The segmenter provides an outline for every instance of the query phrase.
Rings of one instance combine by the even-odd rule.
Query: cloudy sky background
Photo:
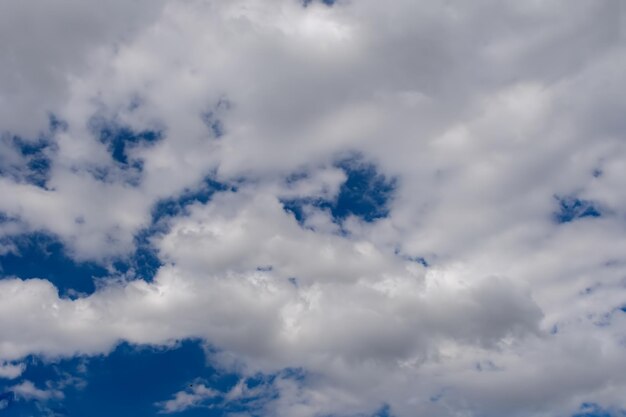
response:
[[[5,0],[0,9],[0,415],[85,416],[222,415],[241,417],[412,416],[624,416],[626,407],[626,219],[626,6],[619,0],[442,1],[144,0],[98,2],[90,0]]]

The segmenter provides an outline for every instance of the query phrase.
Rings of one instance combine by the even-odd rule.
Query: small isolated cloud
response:
[[[172,399],[154,404],[159,408],[159,413],[166,414],[180,412],[191,408],[203,406],[208,399],[213,399],[221,395],[221,393],[208,387],[202,383],[194,383],[189,385],[189,387],[182,391],[175,393]]]
[[[14,379],[19,377],[24,371],[27,366],[23,363],[6,363],[8,362],[2,363],[0,361],[0,378],[9,379]]]
[[[52,388],[44,389],[37,388],[33,382],[27,380],[11,387],[10,388],[17,398],[20,398],[26,400],[32,400],[45,401],[53,399],[62,399],[65,395],[60,391]]]

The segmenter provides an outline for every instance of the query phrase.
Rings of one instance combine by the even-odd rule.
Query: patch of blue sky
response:
[[[430,262],[428,262],[426,258],[422,256],[413,256],[404,254],[400,249],[396,248],[394,252],[395,255],[400,257],[408,261],[418,263],[425,267],[429,267],[430,266]]]
[[[391,411],[391,407],[387,404],[383,404],[380,409],[375,412],[372,416],[373,417],[393,417],[393,415]]]
[[[105,267],[92,262],[76,262],[69,256],[63,243],[53,236],[42,232],[36,232],[3,239],[5,244],[11,246],[15,249],[0,256],[0,276],[4,278],[14,276],[24,279],[35,278],[47,279],[57,287],[61,296],[67,296],[73,298],[81,294],[90,294],[96,290],[95,280],[109,275]]]
[[[133,277],[151,282],[162,263],[152,243],[152,239],[157,235],[167,232],[168,228],[167,220],[173,217],[184,215],[191,204],[197,203],[206,204],[216,192],[235,191],[235,187],[215,181],[210,177],[206,177],[198,188],[186,190],[179,195],[160,200],[154,206],[151,213],[151,225],[135,234],[135,252],[127,258],[117,260],[112,264],[118,272],[127,273],[132,270]]]
[[[23,179],[27,182],[45,189],[49,177],[49,173],[51,166],[51,161],[47,151],[51,148],[51,143],[48,139],[41,138],[34,142],[25,141],[18,137],[13,137],[13,144],[19,151],[27,164],[22,171]]]
[[[341,186],[337,197],[332,201],[324,199],[314,198],[288,199],[283,201],[284,209],[293,213],[298,222],[303,223],[306,216],[305,209],[307,205],[322,209],[329,210],[335,222],[340,223],[348,216],[355,216],[366,222],[373,222],[389,215],[389,204],[397,185],[396,178],[389,178],[379,172],[374,164],[363,160],[360,156],[340,160],[336,165],[346,173],[346,180]],[[307,176],[304,172],[286,178],[289,183]]]
[[[179,195],[164,199],[156,203],[152,211],[152,223],[155,224],[165,218],[177,216],[183,214],[188,206],[195,203],[205,204],[210,200],[214,193],[230,190],[236,191],[235,187],[215,181],[210,177],[206,177],[200,186],[194,189],[188,189]]]
[[[557,195],[556,199],[559,205],[558,210],[553,213],[553,217],[556,222],[560,224],[567,223],[583,218],[592,218],[601,217],[602,213],[597,204],[591,201],[580,199],[572,196],[558,197]]]
[[[609,316],[615,313],[626,313],[626,304],[624,304],[616,308],[610,313],[609,312]]]
[[[603,327],[610,326],[617,315],[622,315],[620,314],[626,313],[626,303],[621,305],[615,306],[607,308],[607,310],[601,313],[592,314],[588,314],[588,318],[592,320],[594,325],[599,327]]]
[[[306,218],[305,213],[305,205],[310,204],[315,205],[319,207],[323,204],[328,204],[328,202],[324,200],[300,199],[290,199],[286,200],[283,200],[282,203],[285,210],[293,214],[298,223],[303,224]]]
[[[58,132],[65,131],[69,128],[67,122],[61,119],[54,114],[51,113],[49,116],[49,130],[51,134],[55,134]]]
[[[228,392],[240,379],[239,375],[221,372],[207,364],[203,343],[198,340],[185,340],[172,347],[160,348],[121,343],[110,354],[92,357],[77,357],[50,362],[31,356],[26,359],[27,368],[18,380],[7,381],[0,385],[0,392],[10,392],[10,387],[28,380],[41,389],[54,389],[62,392],[64,396],[44,401],[17,399],[11,408],[16,415],[55,415],[49,413],[72,417],[88,416],[93,417],[128,416],[140,417],[157,415],[159,411],[157,403],[170,398],[175,393],[186,389],[195,381],[201,380],[207,386],[219,392]],[[225,415],[225,409],[191,408],[176,415],[188,417]],[[39,414],[32,412],[39,409]]]
[[[211,106],[210,110],[208,110],[201,114],[201,119],[206,126],[209,130],[213,138],[218,139],[222,137],[226,133],[224,124],[220,118],[221,114],[231,108],[231,102],[227,98],[223,97],[217,101],[215,105]]]
[[[198,202],[204,204],[217,192],[236,189],[207,178],[200,187],[186,191],[180,195],[159,201],[154,207],[150,226],[139,231],[134,238],[135,250],[128,256],[105,260],[102,264],[94,262],[75,262],[60,239],[50,233],[36,232],[8,237],[2,240],[2,247],[13,249],[0,255],[0,278],[14,276],[24,279],[39,278],[48,280],[57,287],[61,296],[72,298],[93,293],[97,288],[97,282],[112,277],[123,275],[128,279],[141,279],[151,282],[162,263],[152,243],[152,238],[167,231],[167,219],[184,214],[187,206]],[[13,220],[0,213],[0,223]]]
[[[308,374],[301,368],[288,368],[274,374],[259,374],[243,378],[238,374],[221,371],[211,366],[206,357],[208,350],[199,339],[187,339],[171,347],[137,346],[122,342],[110,354],[91,357],[81,356],[66,359],[46,360],[33,356],[25,357],[26,369],[19,379],[10,381],[0,380],[0,392],[5,393],[4,397],[14,416],[86,416],[95,417],[116,415],[141,417],[158,415],[165,401],[175,398],[176,392],[194,393],[194,386],[201,385],[215,391],[215,395],[197,399],[191,404],[185,404],[176,415],[188,417],[205,416],[225,416],[240,412],[251,412],[254,416],[267,403],[280,397],[276,381],[287,379],[303,384]],[[16,398],[10,387],[28,381],[38,388],[63,393],[44,400]],[[238,384],[245,385],[245,394],[237,398],[229,398],[228,393]],[[388,408],[384,407],[371,417],[389,417]]]
[[[55,151],[56,145],[49,136],[42,136],[35,139],[25,139],[18,136],[4,136],[0,140],[4,141],[2,148],[16,156],[13,159],[0,157],[0,175],[10,177],[19,182],[23,182],[35,185],[45,189],[50,175],[50,169],[52,165],[51,158],[51,154]]]
[[[129,127],[118,123],[113,120],[108,120],[101,117],[93,117],[89,123],[91,129],[94,134],[101,142],[107,146],[113,160],[117,162],[120,166],[127,168],[132,168],[140,170],[142,166],[141,161],[130,159],[128,152],[134,147],[141,145],[150,145],[162,139],[164,135],[162,131],[154,130],[147,130],[135,131]]]
[[[413,262],[419,263],[420,264],[425,267],[429,267],[430,265],[428,261],[423,257],[408,257],[407,259]]]
[[[346,172],[347,179],[341,187],[338,197],[331,210],[335,218],[344,218],[350,215],[354,215],[368,222],[388,216],[389,211],[388,204],[396,187],[396,180],[388,178],[378,172],[375,165],[364,162],[359,158],[352,158],[340,162],[338,166]]]
[[[15,180],[32,184],[45,189],[47,184],[51,167],[51,154],[55,152],[56,146],[54,140],[54,136],[57,132],[67,129],[66,123],[57,118],[53,115],[49,115],[49,121],[48,130],[41,133],[37,138],[25,138],[7,134],[3,135],[0,139],[5,142],[3,145],[7,150],[10,149],[18,158],[18,160],[6,160],[0,157],[0,175],[12,177]]]
[[[151,282],[162,264],[157,252],[152,243],[151,238],[158,233],[156,228],[148,228],[142,230],[136,234],[134,239],[135,249],[133,253],[126,257],[122,257],[117,259],[112,262],[112,267],[117,273],[126,275],[130,278],[136,279],[140,279]]]
[[[241,375],[222,371],[211,366],[206,357],[208,351],[201,340],[188,339],[169,347],[139,346],[124,342],[120,344],[109,354],[90,357],[84,356],[53,360],[32,356],[25,358],[26,369],[17,380],[0,380],[0,399],[6,402],[2,415],[11,417],[38,416],[73,416],[108,417],[112,415],[142,417],[159,415],[164,402],[173,398],[179,392],[192,392],[195,385],[200,384],[218,393],[213,397],[201,398],[174,415],[186,417],[219,417],[248,412],[258,416],[264,405],[281,397],[275,381],[288,379],[299,384],[306,384],[307,372],[301,368],[288,368],[274,374],[260,374],[242,379]],[[38,389],[61,393],[46,399],[22,398],[13,394],[12,387],[26,381],[31,383]],[[228,393],[241,381],[247,387],[245,396],[234,399],[228,399]],[[384,403],[371,417],[393,417],[391,408]]]
[[[217,139],[221,138],[225,133],[225,129],[223,124],[221,120],[217,118],[214,112],[210,111],[202,114],[201,118],[203,122],[211,132],[213,137]]]
[[[333,6],[336,2],[336,0],[319,0],[319,1],[327,6]],[[308,7],[307,6],[317,0],[303,0],[302,3],[304,7]]]
[[[626,410],[608,409],[604,408],[598,404],[589,402],[581,404],[579,412],[578,412],[571,417],[626,417]]]
[[[9,407],[12,407],[14,403],[15,399],[15,395],[13,391],[9,390],[8,390],[4,392],[0,392],[0,411],[5,411],[9,409]]]

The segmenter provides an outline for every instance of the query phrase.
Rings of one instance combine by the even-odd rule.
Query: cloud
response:
[[[4,362],[6,363],[0,363],[0,378],[11,379],[15,379],[19,377],[23,373],[25,369],[25,364],[21,363],[14,364]]]
[[[183,411],[193,407],[201,406],[203,401],[213,398],[219,395],[220,393],[200,383],[201,384],[190,384],[189,389],[175,393],[173,399],[156,404],[160,409],[160,413],[175,413]]]
[[[212,363],[246,378],[302,368],[306,378],[276,377],[269,385],[279,394],[258,405],[266,416],[369,415],[387,404],[392,415],[569,415],[586,403],[613,409],[624,408],[624,336],[625,216],[624,75],[623,8],[617,1],[479,2],[427,3],[401,0],[390,4],[374,0],[333,2],[192,1],[116,2],[98,8],[65,0],[31,6],[12,1],[0,6],[5,22],[0,49],[10,58],[0,73],[0,192],[0,243],[0,254],[16,252],[15,238],[39,232],[54,237],[73,261],[101,264],[111,276],[91,294],[68,300],[45,276],[4,276],[0,283],[0,371],[17,376],[13,363],[33,353],[45,357],[106,354],[121,340],[141,344],[169,345],[183,338],[202,338]],[[170,413],[203,403],[214,393],[204,382],[159,404]],[[154,272],[121,271],[138,250],[149,251]],[[29,395],[48,395],[26,381],[16,387]]]
[[[43,280],[2,280],[2,309],[26,317],[18,322],[1,322],[9,341],[0,354],[16,358],[30,352],[50,355],[93,354],[108,351],[120,338],[136,343],[167,344],[173,339],[195,336],[211,342],[219,351],[212,359],[227,368],[244,364],[243,373],[275,372],[286,367],[301,366],[319,373],[324,399],[329,386],[353,398],[375,374],[407,378],[426,358],[442,349],[490,349],[539,336],[541,312],[523,288],[501,279],[486,279],[463,283],[455,271],[425,271],[421,265],[380,252],[370,244],[331,234],[325,236],[299,226],[274,197],[246,197],[242,191],[216,196],[210,205],[196,204],[187,216],[176,221],[159,246],[161,255],[170,265],[160,269],[152,285],[141,281],[110,286],[78,300],[59,299],[53,286]],[[376,407],[385,399],[374,393],[364,407]],[[176,397],[176,403],[195,404],[195,397],[186,394]],[[381,380],[372,386],[387,389],[396,384]],[[328,404],[342,404],[334,395],[327,398]],[[287,279],[292,276],[298,276],[297,288]],[[272,269],[257,268],[271,260]],[[305,386],[299,395],[313,395]]]
[[[135,1],[131,4],[117,2],[106,5],[90,4],[69,0],[56,0],[52,2],[41,1],[25,4],[18,2],[4,2],[0,8],[1,21],[0,50],[7,59],[0,73],[0,129],[29,137],[35,136],[46,129],[49,115],[58,109],[70,94],[71,78],[79,76],[89,71],[90,58],[98,53],[98,49],[106,49],[113,43],[122,42],[157,16],[162,2]]]
[[[11,387],[11,391],[14,393],[17,398],[21,398],[27,400],[31,400],[46,401],[52,399],[59,399],[63,398],[63,393],[60,391],[52,389],[39,389],[30,381],[27,380]]]

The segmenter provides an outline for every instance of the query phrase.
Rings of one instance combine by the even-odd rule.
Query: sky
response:
[[[620,0],[391,0],[2,0],[0,10],[0,417],[216,416],[239,417],[626,417],[626,65],[626,5]]]

